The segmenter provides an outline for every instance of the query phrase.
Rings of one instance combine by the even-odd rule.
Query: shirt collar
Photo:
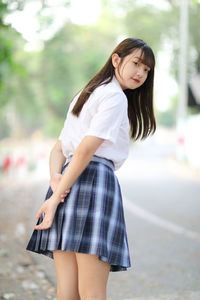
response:
[[[118,81],[115,75],[113,75],[112,83],[113,82],[123,93],[123,90]]]

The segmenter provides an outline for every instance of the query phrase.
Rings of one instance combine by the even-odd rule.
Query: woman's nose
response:
[[[138,68],[137,73],[138,76],[141,77],[144,75],[144,70],[142,68]]]

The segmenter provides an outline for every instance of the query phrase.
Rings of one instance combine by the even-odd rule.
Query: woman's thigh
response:
[[[82,253],[78,253],[76,252],[75,251],[78,268],[78,280],[79,292],[81,299],[82,300],[93,298],[102,300],[106,299],[106,290],[107,282],[110,270],[110,264],[106,262],[99,260],[98,255],[94,255]]]
[[[78,273],[76,257],[75,252],[57,250],[53,252],[55,268],[56,269],[57,281],[57,289],[58,299],[71,299],[80,300],[79,294],[78,291]]]

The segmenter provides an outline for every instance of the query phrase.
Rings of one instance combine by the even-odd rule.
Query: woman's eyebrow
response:
[[[138,57],[134,56],[133,58],[139,59],[139,60],[150,69],[151,69],[149,66],[144,63],[143,63],[143,59],[140,57]]]
[[[133,58],[138,58],[136,59],[143,60],[139,57],[134,56]]]

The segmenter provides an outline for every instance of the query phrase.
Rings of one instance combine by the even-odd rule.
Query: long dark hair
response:
[[[121,59],[121,64],[124,58],[135,50],[137,49],[141,49],[141,53],[142,63],[150,67],[150,70],[147,77],[145,81],[141,86],[136,89],[125,89],[124,92],[128,100],[128,116],[130,124],[130,135],[134,140],[146,138],[149,135],[154,133],[156,129],[156,123],[154,114],[153,103],[153,90],[154,72],[155,60],[154,55],[152,50],[143,40],[134,38],[127,38],[120,43],[113,51],[108,60],[101,70],[93,77],[83,89],[76,102],[71,112],[78,117],[81,111],[83,106],[88,99],[92,92],[100,85],[109,83],[112,79],[115,74],[115,70],[112,63],[112,54],[117,53]]]

